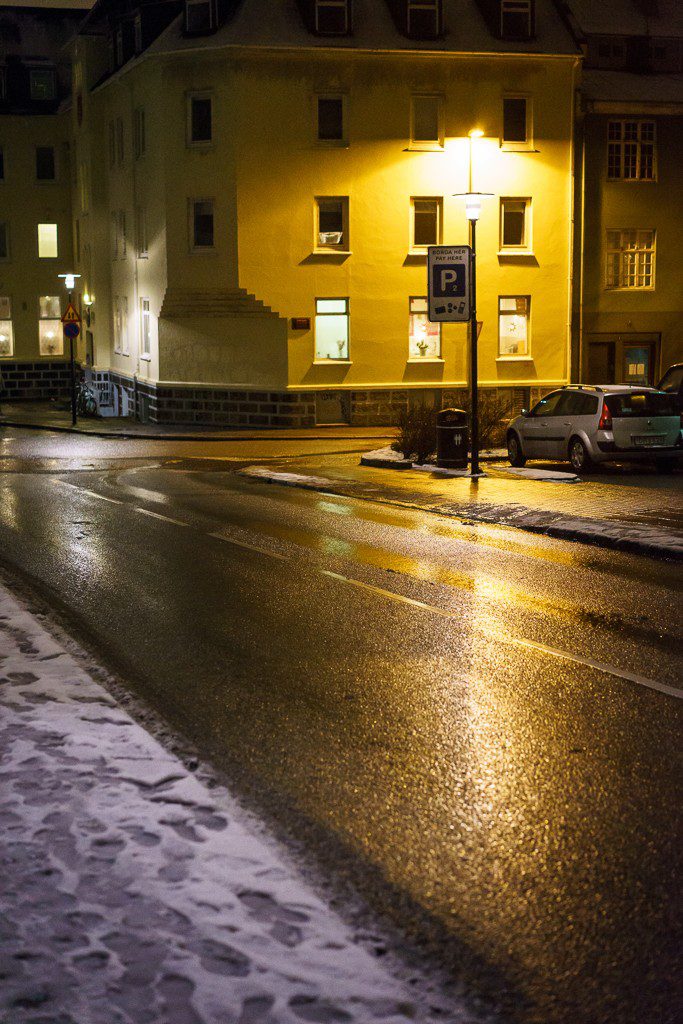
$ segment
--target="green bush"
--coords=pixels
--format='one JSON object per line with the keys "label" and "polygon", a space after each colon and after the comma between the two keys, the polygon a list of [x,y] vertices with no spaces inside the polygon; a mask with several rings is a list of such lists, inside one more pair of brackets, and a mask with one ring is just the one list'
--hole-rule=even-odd
{"label": "green bush", "polygon": [[392,446],[393,450],[403,453],[405,458],[418,463],[423,463],[436,452],[436,425],[435,421],[436,409],[424,403],[420,403],[406,409],[399,414],[398,423],[398,435]]}

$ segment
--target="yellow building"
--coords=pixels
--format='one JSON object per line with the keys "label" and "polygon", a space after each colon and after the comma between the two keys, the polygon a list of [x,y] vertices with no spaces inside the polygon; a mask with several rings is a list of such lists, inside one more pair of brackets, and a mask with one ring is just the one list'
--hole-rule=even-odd
{"label": "yellow building", "polygon": [[99,1],[74,47],[73,135],[78,156],[77,216],[83,288],[94,298],[90,311],[94,364],[99,385],[112,391],[119,409],[159,421],[201,421],[278,425],[346,421],[360,424],[389,422],[413,399],[445,404],[462,400],[468,380],[467,325],[429,325],[425,314],[427,245],[469,241],[463,200],[453,194],[473,190],[492,194],[484,203],[477,236],[480,334],[480,386],[499,389],[521,406],[534,394],[570,380],[573,181],[572,132],[579,60],[576,45],[551,0],[519,2],[344,0],[246,0],[239,4],[190,1],[156,38],[149,5]]}

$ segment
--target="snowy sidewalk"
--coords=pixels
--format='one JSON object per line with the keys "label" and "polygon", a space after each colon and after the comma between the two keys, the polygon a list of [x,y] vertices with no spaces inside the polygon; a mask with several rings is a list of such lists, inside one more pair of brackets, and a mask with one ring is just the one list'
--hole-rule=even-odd
{"label": "snowy sidewalk", "polygon": [[[262,836],[222,786],[208,787],[145,731],[13,597],[0,585],[0,858],[2,911],[0,921],[0,1018],[3,1024],[275,1024],[429,1021],[433,1015],[418,1005],[408,983],[396,979],[294,871],[273,841]],[[442,1008],[437,1020],[468,1021],[470,1016]]]}

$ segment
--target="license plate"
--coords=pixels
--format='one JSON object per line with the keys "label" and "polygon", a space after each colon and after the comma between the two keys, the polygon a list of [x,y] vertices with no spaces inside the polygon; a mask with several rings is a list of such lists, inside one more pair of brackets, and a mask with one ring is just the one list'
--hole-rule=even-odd
{"label": "license plate", "polygon": [[665,435],[649,435],[645,436],[635,436],[631,438],[636,447],[643,447],[664,446],[665,442]]}

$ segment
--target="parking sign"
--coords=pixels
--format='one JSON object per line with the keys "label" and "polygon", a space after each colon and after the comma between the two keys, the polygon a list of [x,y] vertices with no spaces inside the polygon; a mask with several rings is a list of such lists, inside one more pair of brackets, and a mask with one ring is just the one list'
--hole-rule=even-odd
{"label": "parking sign", "polygon": [[471,248],[467,245],[461,246],[429,246],[428,251],[428,321],[433,322],[467,322],[470,318],[470,274]]}

